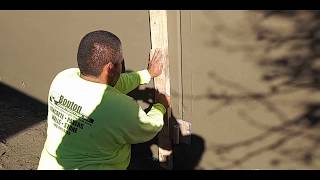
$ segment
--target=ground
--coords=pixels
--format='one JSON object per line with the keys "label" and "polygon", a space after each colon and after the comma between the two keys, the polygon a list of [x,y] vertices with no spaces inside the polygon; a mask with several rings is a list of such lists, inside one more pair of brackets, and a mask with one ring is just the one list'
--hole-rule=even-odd
{"label": "ground", "polygon": [[21,169],[25,170],[36,169],[39,161],[40,156],[44,143],[46,135],[46,105],[41,102],[6,85],[0,82],[0,95],[1,93],[0,102],[0,169]]}
{"label": "ground", "polygon": [[7,139],[6,142],[2,142],[0,149],[1,154],[0,161],[0,169],[6,169],[29,170],[33,170],[37,169],[41,151],[45,140],[45,135],[46,123],[42,122],[37,124],[14,136]]}

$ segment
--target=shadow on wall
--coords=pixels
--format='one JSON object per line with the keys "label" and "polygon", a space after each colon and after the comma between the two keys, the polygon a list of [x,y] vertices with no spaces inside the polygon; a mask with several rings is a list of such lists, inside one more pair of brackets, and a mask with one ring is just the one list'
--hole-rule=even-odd
{"label": "shadow on wall", "polygon": [[[198,165],[205,150],[205,142],[203,138],[193,133],[190,138],[191,138],[191,144],[185,144],[181,143],[179,144],[173,145],[173,169],[180,170],[191,170],[197,168],[197,164]],[[136,169],[146,169],[153,170],[151,169],[165,170],[159,166],[159,162],[154,158],[152,153],[151,148],[154,144],[158,146],[158,136],[153,139],[145,143],[137,144],[132,145],[132,157],[129,169],[133,170]],[[145,110],[146,112],[151,109],[152,104],[154,103],[153,100],[155,98],[149,98],[154,96],[155,89],[151,88],[147,88],[143,90],[135,89],[134,91],[130,92],[130,96],[137,100],[142,100],[142,101],[150,104],[149,108]],[[170,120],[172,124],[178,124],[176,119],[173,114]]]}
{"label": "shadow on wall", "polygon": [[41,102],[3,83],[0,83],[0,117],[1,115],[0,122],[0,142],[5,143],[7,138],[33,125],[42,121],[46,120],[47,116],[47,104]]}
{"label": "shadow on wall", "polygon": [[[173,146],[173,169],[180,170],[191,170],[196,168],[200,161],[203,154],[205,150],[205,142],[203,138],[195,134],[191,134],[191,141],[190,145],[181,143]],[[158,160],[153,157],[154,155],[151,150],[152,145],[158,145],[158,136],[149,141],[144,143],[136,144],[132,144],[132,152],[130,164],[128,168],[130,170],[140,170],[144,169],[151,170],[165,170],[159,164]],[[148,112],[151,108],[154,103],[154,99],[155,89],[153,88],[149,88],[141,89],[139,87],[127,94],[131,97],[138,101],[142,101],[150,106],[144,110]],[[176,118],[172,114],[171,124],[177,124]],[[122,72],[132,72],[132,70],[125,70],[125,66],[123,64]]]}
{"label": "shadow on wall", "polygon": [[[294,27],[295,28],[291,33],[278,35],[267,30],[267,27],[263,26],[255,26],[258,34],[257,37],[260,41],[265,41],[269,45],[265,48],[266,56],[261,58],[259,64],[260,65],[267,70],[263,80],[268,81],[275,81],[279,79],[284,79],[278,86],[289,86],[299,88],[307,88],[311,90],[320,90],[320,65],[319,67],[320,59],[320,11],[291,11],[287,12],[275,11],[264,11],[264,18],[281,17],[289,21],[293,21]],[[285,47],[285,46],[289,48],[290,53],[284,54],[274,57],[269,57],[266,55],[277,49]]]}
{"label": "shadow on wall", "polygon": [[[263,130],[262,133],[250,138],[231,144],[215,144],[207,148],[212,150],[222,159],[229,164],[220,168],[239,168],[244,163],[257,156],[270,151],[278,152],[280,156],[288,159],[296,163],[301,163],[304,167],[315,168],[319,168],[319,157],[320,138],[319,134],[320,116],[320,104],[319,100],[307,101],[298,102],[304,111],[294,118],[289,118],[278,103],[271,99],[278,96],[297,92],[302,90],[319,97],[320,81],[320,11],[256,11],[256,13],[262,15],[252,26],[256,34],[256,38],[257,42],[263,42],[263,55],[255,59],[251,59],[251,62],[256,64],[264,72],[261,78],[261,82],[269,85],[270,89],[266,92],[254,92],[245,87],[239,82],[225,79],[222,75],[217,74],[214,72],[209,72],[209,77],[218,84],[238,93],[228,93],[222,94],[211,92],[205,95],[192,96],[192,98],[199,99],[203,98],[213,100],[219,103],[209,114],[215,113],[228,106],[239,104],[245,104],[249,102],[257,102],[268,111],[276,116],[281,125],[274,126],[263,124],[248,110],[238,111],[238,117],[246,121],[249,125]],[[303,147],[297,146],[288,148],[286,144],[300,138],[309,145]],[[246,149],[238,159],[227,160],[228,154],[242,148]],[[292,25],[290,31],[284,31],[276,26],[281,26],[280,20]],[[281,164],[282,160],[275,158],[270,158],[270,164],[275,167]],[[256,47],[242,48],[240,44],[239,49],[251,53]],[[280,136],[269,143],[267,139],[275,135]],[[260,143],[264,144],[253,150],[250,148]],[[282,49],[287,49],[286,53],[278,53]],[[277,22],[271,26],[273,20]]]}
{"label": "shadow on wall", "polygon": [[[204,139],[198,135],[192,134],[191,137],[191,145],[183,144],[173,145],[173,170],[191,170],[196,169],[201,159],[203,153],[205,149],[204,143]],[[137,144],[132,145],[132,155],[130,164],[128,170],[165,170],[160,166],[158,161],[154,158],[151,150],[151,146],[158,144],[157,137],[145,143]]]}
{"label": "shadow on wall", "polygon": [[[201,159],[203,153],[205,149],[205,143],[203,138],[195,134],[191,134],[191,145],[181,143],[173,146],[173,169],[190,170],[195,169],[199,163]],[[163,169],[159,165],[159,163],[153,156],[151,149],[151,145],[158,145],[158,137],[156,137],[149,142],[138,144],[134,144],[132,147],[132,156],[131,163],[129,169]],[[130,92],[130,96],[137,100],[142,100],[142,101],[150,104],[149,108],[145,110],[146,112],[151,109],[153,103],[153,98],[149,98],[154,96],[155,89],[151,88],[147,88],[143,90],[135,89],[134,91]],[[172,114],[171,123],[173,124],[177,124],[176,118]]]}

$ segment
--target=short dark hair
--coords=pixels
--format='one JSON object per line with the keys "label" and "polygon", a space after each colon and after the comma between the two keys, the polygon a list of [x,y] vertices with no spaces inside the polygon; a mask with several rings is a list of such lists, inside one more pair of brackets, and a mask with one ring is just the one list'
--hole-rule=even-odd
{"label": "short dark hair", "polygon": [[96,77],[100,75],[104,66],[110,62],[115,63],[120,61],[121,46],[121,42],[119,38],[111,32],[100,30],[94,31],[87,34],[82,38],[78,48],[77,58],[78,66],[82,75],[91,75]]}

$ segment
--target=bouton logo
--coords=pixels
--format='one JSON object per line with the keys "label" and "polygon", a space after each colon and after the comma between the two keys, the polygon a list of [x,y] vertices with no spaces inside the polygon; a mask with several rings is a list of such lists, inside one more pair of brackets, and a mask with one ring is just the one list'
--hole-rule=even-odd
{"label": "bouton logo", "polygon": [[58,101],[56,101],[54,96],[50,95],[49,98],[50,101],[56,105],[58,104]]}
{"label": "bouton logo", "polygon": [[[60,96],[54,93],[53,93],[49,96],[49,100],[56,105],[60,105],[59,104],[67,108],[80,114],[82,107],[83,106],[80,106],[72,101],[71,101],[67,99],[62,95],[60,95]],[[58,99],[60,100],[57,100]]]}

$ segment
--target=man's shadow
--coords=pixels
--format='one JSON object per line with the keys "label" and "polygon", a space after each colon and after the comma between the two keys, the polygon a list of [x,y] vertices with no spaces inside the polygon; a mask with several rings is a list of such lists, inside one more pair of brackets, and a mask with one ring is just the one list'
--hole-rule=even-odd
{"label": "man's shadow", "polygon": [[[184,137],[186,138],[190,138],[190,144],[186,144],[181,142],[178,144],[172,144],[173,158],[173,170],[192,170],[196,168],[200,161],[203,153],[205,149],[205,143],[203,138],[195,134],[191,134],[190,137]],[[143,143],[133,144],[131,148],[131,158],[130,163],[128,169],[131,170],[167,170],[160,166],[159,161],[155,157],[155,152],[152,152],[151,147],[155,145],[158,147],[158,135],[150,141]],[[147,90],[141,90],[137,89],[131,92],[130,95],[132,98],[137,90],[141,94],[145,91],[154,92],[154,89],[150,88],[145,89]],[[172,125],[177,123],[176,119],[173,114],[170,120]],[[149,107],[144,111],[148,112],[151,108],[152,102]],[[182,136],[181,131],[179,133],[180,140]],[[146,94],[146,98],[151,95]],[[138,99],[134,98],[137,100],[142,100]]]}
{"label": "man's shadow", "polygon": [[[182,170],[188,170],[195,169],[201,159],[203,153],[205,149],[205,144],[203,138],[195,134],[191,134],[190,140],[191,140],[190,144],[185,144],[180,142],[179,144],[173,144],[173,169]],[[166,170],[161,167],[159,161],[154,158],[154,152],[151,151],[151,147],[154,145],[158,145],[158,136],[149,141],[144,143],[136,144],[132,144],[131,158],[130,163],[128,169],[131,170]],[[144,110],[148,112],[154,103],[155,88],[150,88],[140,89],[139,87],[127,94],[129,96],[133,98],[138,101],[139,100],[149,104],[149,107]],[[173,125],[177,124],[177,121],[173,113],[170,120],[170,124]],[[122,72],[133,72],[129,70],[126,71],[124,64],[123,65]],[[182,137],[181,132],[180,133],[180,137]]]}

